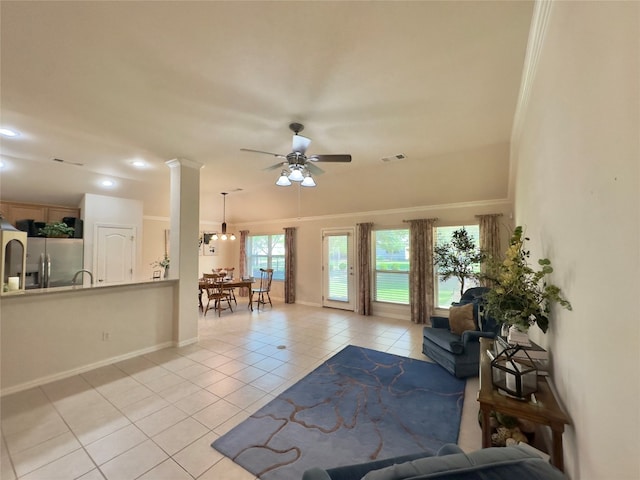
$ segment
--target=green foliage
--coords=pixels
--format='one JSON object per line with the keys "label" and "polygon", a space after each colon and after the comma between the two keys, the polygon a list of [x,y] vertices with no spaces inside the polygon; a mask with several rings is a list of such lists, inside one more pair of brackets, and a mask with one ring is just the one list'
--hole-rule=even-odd
{"label": "green foliage", "polygon": [[464,289],[465,279],[478,278],[477,266],[484,261],[485,256],[475,244],[473,237],[463,227],[452,232],[452,238],[451,242],[439,244],[434,247],[434,263],[436,266],[438,274],[443,281],[445,281],[452,277],[456,277],[460,282],[460,295],[462,296]]}
{"label": "green foliage", "polygon": [[151,263],[151,266],[153,267],[164,268],[162,269],[168,268],[170,264],[170,260],[168,254],[165,253],[162,260],[158,260]]}
{"label": "green foliage", "polygon": [[488,262],[488,273],[484,276],[493,282],[494,287],[486,294],[485,314],[499,322],[514,325],[525,332],[532,324],[537,324],[544,333],[548,330],[550,308],[552,304],[556,303],[568,310],[572,310],[571,303],[562,296],[560,288],[546,281],[545,277],[553,272],[550,260],[545,258],[538,260],[539,270],[534,270],[529,264],[530,252],[524,248],[525,241],[530,239],[523,236],[523,228],[519,225],[514,231],[503,261],[499,262],[492,261]]}
{"label": "green foliage", "polygon": [[43,228],[40,228],[38,233],[42,236],[55,238],[56,237],[70,237],[74,232],[74,227],[69,227],[66,223],[60,222],[55,223],[50,223],[46,224]]}

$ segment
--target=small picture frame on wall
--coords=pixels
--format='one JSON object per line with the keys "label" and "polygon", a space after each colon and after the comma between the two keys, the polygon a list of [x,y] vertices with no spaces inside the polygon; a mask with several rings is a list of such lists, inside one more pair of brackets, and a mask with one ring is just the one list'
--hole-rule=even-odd
{"label": "small picture frame on wall", "polygon": [[212,239],[214,233],[202,232],[201,239],[201,247],[202,255],[207,256],[217,256],[217,248],[216,241]]}

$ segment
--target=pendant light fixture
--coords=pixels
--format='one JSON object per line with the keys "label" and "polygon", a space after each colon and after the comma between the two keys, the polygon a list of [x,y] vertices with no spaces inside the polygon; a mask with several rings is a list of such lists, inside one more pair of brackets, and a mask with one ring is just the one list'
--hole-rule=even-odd
{"label": "pendant light fixture", "polygon": [[233,240],[237,239],[234,233],[227,234],[226,215],[226,198],[227,192],[222,192],[221,195],[223,195],[223,219],[221,233],[219,236],[217,232],[213,234],[212,239],[215,240],[221,239],[222,240],[226,240],[228,239]]}

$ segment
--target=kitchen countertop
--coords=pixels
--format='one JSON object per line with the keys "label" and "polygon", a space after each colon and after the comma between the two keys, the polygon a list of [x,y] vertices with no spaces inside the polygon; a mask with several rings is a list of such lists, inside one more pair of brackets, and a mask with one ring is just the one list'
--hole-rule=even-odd
{"label": "kitchen countertop", "polygon": [[143,280],[127,282],[123,282],[107,284],[103,283],[90,285],[81,285],[45,288],[40,288],[7,292],[2,292],[0,296],[4,299],[6,298],[32,296],[37,296],[50,294],[74,292],[75,291],[91,291],[96,289],[100,289],[122,287],[131,287],[155,284],[159,286],[174,283],[179,279],[146,279],[148,280]]}

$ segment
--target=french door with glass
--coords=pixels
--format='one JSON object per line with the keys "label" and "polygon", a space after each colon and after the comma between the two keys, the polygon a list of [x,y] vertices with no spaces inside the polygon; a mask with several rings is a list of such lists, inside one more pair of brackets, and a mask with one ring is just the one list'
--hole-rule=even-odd
{"label": "french door with glass", "polygon": [[354,256],[354,228],[336,230],[326,230],[322,231],[323,245],[323,259],[322,263],[323,277],[323,306],[354,311],[355,305],[355,280],[353,260]]}

